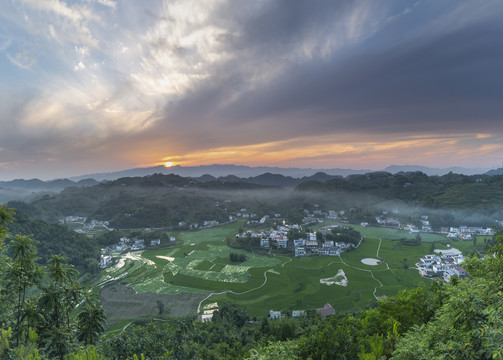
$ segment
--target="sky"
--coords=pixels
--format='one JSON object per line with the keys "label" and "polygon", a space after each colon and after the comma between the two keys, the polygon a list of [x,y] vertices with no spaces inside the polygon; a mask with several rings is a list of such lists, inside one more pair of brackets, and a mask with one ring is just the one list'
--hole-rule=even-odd
{"label": "sky", "polygon": [[214,164],[319,168],[380,169],[392,164],[437,167],[502,168],[503,161],[503,0],[356,1],[348,0],[149,0],[1,0],[0,5],[0,180],[36,177],[46,179],[158,165],[166,162],[187,166]]}

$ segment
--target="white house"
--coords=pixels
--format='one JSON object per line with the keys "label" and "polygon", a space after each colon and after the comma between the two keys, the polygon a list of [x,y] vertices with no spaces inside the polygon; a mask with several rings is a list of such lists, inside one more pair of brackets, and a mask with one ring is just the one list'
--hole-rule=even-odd
{"label": "white house", "polygon": [[303,256],[307,255],[306,250],[305,248],[301,247],[296,247],[295,250],[295,255],[296,257],[301,256]]}
{"label": "white house", "polygon": [[325,241],[322,246],[324,248],[333,248],[334,246],[334,241]]}
{"label": "white house", "polygon": [[282,318],[282,314],[281,311],[278,311],[270,310],[269,317],[272,319],[278,318],[280,319]]}
{"label": "white house", "polygon": [[105,268],[106,267],[110,264],[112,263],[113,258],[110,256],[109,255],[105,256],[102,255],[100,258],[100,262],[99,265],[101,268]]}
{"label": "white house", "polygon": [[286,248],[288,243],[288,238],[286,237],[281,237],[277,239],[276,240],[278,247]]}
{"label": "white house", "polygon": [[305,246],[306,240],[304,239],[295,239],[297,240],[293,240],[295,248],[296,247],[300,247]]}

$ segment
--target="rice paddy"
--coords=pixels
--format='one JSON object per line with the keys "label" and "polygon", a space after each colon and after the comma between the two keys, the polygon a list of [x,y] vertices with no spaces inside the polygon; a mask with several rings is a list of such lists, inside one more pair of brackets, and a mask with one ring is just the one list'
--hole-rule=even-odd
{"label": "rice paddy", "polygon": [[[123,256],[117,264],[103,272],[102,287],[113,286],[118,283],[125,286],[136,294],[148,293],[152,299],[157,297],[167,300],[166,308],[171,308],[170,316],[186,315],[188,307],[180,306],[187,298],[194,299],[190,308],[195,313],[197,309],[212,303],[232,302],[244,307],[251,316],[266,316],[270,309],[286,311],[317,308],[328,302],[339,312],[352,312],[364,308],[383,295],[391,296],[403,289],[429,285],[430,281],[419,276],[418,271],[412,268],[420,257],[430,252],[430,241],[446,241],[445,237],[432,234],[418,246],[407,246],[400,243],[403,233],[393,229],[354,227],[365,235],[365,240],[355,249],[337,256],[317,256],[297,258],[272,253],[265,255],[227,247],[225,239],[237,233],[240,223],[233,223],[222,226],[191,232],[180,233],[179,237],[183,242],[171,248],[146,250]],[[246,261],[232,264],[228,255],[232,252],[246,255]],[[125,310],[132,319],[141,315],[125,305]],[[372,264],[361,263],[366,258],[376,259]],[[104,290],[101,297],[110,296],[110,291]],[[113,306],[121,308],[120,301],[115,301]],[[114,315],[118,322],[125,317]],[[438,243],[436,248],[446,248]],[[121,311],[115,308],[114,313]]]}

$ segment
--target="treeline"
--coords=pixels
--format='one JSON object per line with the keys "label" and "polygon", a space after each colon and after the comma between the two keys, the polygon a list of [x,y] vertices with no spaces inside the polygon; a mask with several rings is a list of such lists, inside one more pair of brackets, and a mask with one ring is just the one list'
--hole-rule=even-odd
{"label": "treeline", "polygon": [[0,205],[0,359],[65,359],[71,352],[96,343],[104,330],[105,320],[104,311],[90,292],[86,291],[77,280],[78,272],[73,266],[67,264],[64,258],[54,254],[41,266],[37,252],[36,241],[29,236],[9,233],[6,225],[13,220],[12,211]]}
{"label": "treeline", "polygon": [[370,195],[383,200],[399,199],[411,204],[438,209],[473,209],[488,214],[498,212],[503,204],[503,175],[474,175],[470,176],[450,173],[442,176],[429,176],[421,172],[413,172],[392,174],[385,172],[373,172],[362,175],[351,175],[345,178],[335,178],[325,182],[313,181],[305,182],[296,187],[296,191],[342,192],[351,194]]}
{"label": "treeline", "polygon": [[[8,224],[9,233],[29,236],[36,241],[38,263],[45,264],[54,255],[58,255],[63,257],[81,273],[93,274],[99,271],[98,261],[99,257],[99,247],[95,240],[69,229],[62,225],[49,223],[37,219],[33,220],[17,209],[13,216],[13,221]],[[7,245],[11,241],[7,238]]]}
{"label": "treeline", "polygon": [[175,175],[153,175],[140,178],[124,178],[87,187],[69,187],[58,194],[44,195],[29,203],[11,202],[12,206],[35,218],[53,222],[67,215],[85,216],[89,219],[108,220],[112,227],[125,229],[147,227],[178,227],[180,223],[186,223],[181,227],[212,220],[224,222],[244,208],[248,214],[255,214],[259,217],[279,213],[289,224],[301,223],[306,214],[315,210],[347,210],[345,216],[350,223],[367,222],[374,225],[375,217],[385,201],[396,201],[431,218],[431,224],[434,229],[455,224],[462,224],[487,226],[496,218],[503,218],[503,175],[492,176],[484,175],[469,176],[454,174],[439,176],[428,176],[420,172],[392,174],[384,172],[375,172],[362,175],[335,178],[325,181],[306,181],[292,190],[239,182],[235,181],[211,181],[202,183]]}
{"label": "treeline", "polygon": [[[496,235],[485,259],[471,258],[464,264],[471,277],[459,280],[454,277],[449,284],[434,281],[430,289],[421,288],[401,292],[358,313],[333,315],[323,319],[313,311],[298,319],[288,317],[281,319],[251,319],[243,310],[232,304],[222,305],[210,322],[202,323],[193,318],[176,318],[129,326],[117,335],[101,336],[105,320],[100,306],[78,282],[76,270],[58,256],[52,256],[45,265],[38,265],[36,241],[25,235],[10,235],[6,225],[13,217],[4,205],[0,210],[0,328],[0,358],[5,359],[92,359],[133,359],[143,355],[145,359],[392,359],[416,360],[437,359],[503,359],[503,296],[503,234]],[[10,241],[4,246],[6,237]]]}

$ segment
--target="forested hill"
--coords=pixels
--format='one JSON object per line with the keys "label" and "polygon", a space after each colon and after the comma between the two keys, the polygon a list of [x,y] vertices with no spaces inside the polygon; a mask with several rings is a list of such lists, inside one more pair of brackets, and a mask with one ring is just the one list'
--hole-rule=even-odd
{"label": "forested hill", "polygon": [[18,210],[14,216],[14,221],[8,225],[9,232],[13,234],[26,235],[31,237],[38,242],[36,245],[38,251],[37,255],[41,264],[45,264],[50,259],[52,255],[59,255],[65,257],[69,263],[73,265],[82,273],[93,273],[98,271],[99,246],[93,240],[66,227],[58,224],[52,224],[39,220],[33,220]]}
{"label": "forested hill", "polygon": [[351,194],[370,195],[386,200],[397,199],[417,205],[433,208],[462,209],[471,209],[487,213],[495,212],[503,206],[503,175],[492,176],[480,175],[469,176],[450,173],[442,176],[428,176],[421,172],[417,172],[393,174],[385,172],[374,172],[363,175],[352,175],[345,178],[334,178],[325,182],[315,181],[305,182],[296,187],[296,191],[311,191],[331,193],[342,192]]}
{"label": "forested hill", "polygon": [[[91,187],[68,187],[59,194],[45,195],[29,203],[14,201],[9,202],[9,207],[19,209],[33,218],[37,218],[54,223],[65,216],[81,216],[93,219],[110,221],[110,225],[115,228],[162,227],[178,226],[179,222],[192,223],[198,223],[208,220],[215,220],[221,223],[229,221],[229,211],[238,211],[248,199],[238,204],[234,202],[223,205],[227,194],[235,194],[245,191],[255,191],[275,189],[269,186],[237,182],[226,182],[215,180],[201,183],[190,178],[185,178],[175,175],[156,174],[144,177],[124,178],[99,184]],[[223,206],[216,206],[220,201]]]}
{"label": "forested hill", "polygon": [[[358,208],[370,210],[378,204],[391,200],[397,200],[414,208],[441,209],[467,211],[494,220],[503,218],[503,175],[486,175],[466,176],[453,173],[441,176],[428,176],[420,172],[392,174],[385,172],[374,172],[363,175],[353,175],[346,178],[329,176],[321,173],[312,176],[319,180],[307,180],[293,190],[276,185],[286,178],[287,187],[292,184],[291,179],[270,174],[252,179],[242,179],[235,177],[216,179],[206,176],[203,181],[171,174],[167,175],[157,174],[144,177],[123,178],[87,187],[70,187],[57,194],[46,194],[28,203],[11,201],[8,206],[18,209],[32,218],[42,219],[49,222],[56,222],[64,216],[81,216],[91,219],[110,221],[110,227],[123,229],[145,227],[177,227],[179,223],[192,224],[213,220],[223,223],[228,221],[243,208],[259,216],[281,213],[288,221],[295,223],[302,220],[305,211],[313,211],[315,205],[324,210],[343,210],[349,208]],[[259,180],[270,185],[263,185],[250,182]]]}

